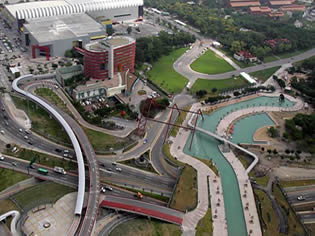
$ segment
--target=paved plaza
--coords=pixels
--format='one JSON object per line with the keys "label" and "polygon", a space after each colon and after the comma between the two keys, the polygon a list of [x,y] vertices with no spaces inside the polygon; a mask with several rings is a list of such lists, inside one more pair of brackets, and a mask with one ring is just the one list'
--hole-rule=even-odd
{"label": "paved plaza", "polygon": [[53,206],[49,205],[43,206],[39,206],[33,209],[27,213],[28,217],[26,220],[23,228],[25,233],[30,236],[31,234],[39,236],[61,236],[66,234],[72,223],[74,218],[74,211],[76,200],[77,193],[73,192],[66,195],[62,198],[57,201]]}

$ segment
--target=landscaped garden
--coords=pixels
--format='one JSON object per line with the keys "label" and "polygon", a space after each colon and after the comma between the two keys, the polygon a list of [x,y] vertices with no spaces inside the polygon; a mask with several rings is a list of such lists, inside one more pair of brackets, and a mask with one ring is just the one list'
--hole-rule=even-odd
{"label": "landscaped garden", "polygon": [[209,74],[218,74],[227,72],[232,71],[235,69],[222,58],[214,53],[213,51],[209,50],[208,50],[196,60],[191,64],[191,68],[195,71],[202,73]]}
{"label": "landscaped garden", "polygon": [[[191,92],[194,93],[197,91],[201,90],[205,90],[209,93],[212,94],[210,93],[216,94],[225,90],[227,90],[235,88],[239,88],[247,85],[247,83],[243,78],[235,77],[236,78],[232,78],[220,80],[215,80],[199,79],[195,82],[191,89]],[[214,88],[216,89],[214,93]]]}
{"label": "landscaped garden", "polygon": [[181,48],[171,52],[170,54],[166,56],[162,56],[157,62],[153,63],[152,68],[153,69],[148,72],[148,75],[149,79],[166,91],[170,93],[177,93],[181,92],[187,83],[188,81],[187,79],[178,73],[173,69],[173,65],[176,60],[188,49],[186,48]]}

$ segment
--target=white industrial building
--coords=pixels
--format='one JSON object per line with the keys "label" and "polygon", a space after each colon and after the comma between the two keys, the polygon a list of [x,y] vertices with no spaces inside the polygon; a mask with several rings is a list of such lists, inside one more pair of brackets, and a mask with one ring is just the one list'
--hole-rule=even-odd
{"label": "white industrial building", "polygon": [[[143,0],[52,0],[50,1],[45,1],[25,2],[21,3],[4,5],[4,8],[2,16],[12,29],[20,32],[22,41],[24,42],[24,46],[32,51],[32,58],[38,56],[38,54],[47,56],[47,60],[51,56],[64,56],[65,50],[72,48],[74,43],[79,41],[83,43],[83,46],[91,40],[103,38],[107,35],[104,22],[121,22],[135,20],[143,17]],[[102,19],[103,25],[98,23]]]}
{"label": "white industrial building", "polygon": [[106,17],[111,20],[120,22],[123,21],[134,20],[143,17],[143,0],[54,0],[52,1],[44,1],[20,3],[16,4],[9,5],[5,5],[5,14],[12,24],[15,22],[20,26],[18,21],[26,21],[30,19],[49,17],[53,16],[68,15],[82,13],[87,13],[93,17]]}

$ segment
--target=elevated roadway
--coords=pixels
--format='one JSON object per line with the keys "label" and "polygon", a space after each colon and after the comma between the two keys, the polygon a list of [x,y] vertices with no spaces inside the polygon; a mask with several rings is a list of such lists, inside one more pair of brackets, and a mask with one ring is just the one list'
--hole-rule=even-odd
{"label": "elevated roadway", "polygon": [[78,165],[79,177],[77,201],[75,209],[75,215],[82,215],[85,189],[85,169],[84,165],[82,149],[86,157],[89,167],[89,174],[90,180],[89,193],[87,201],[87,206],[84,217],[79,230],[79,235],[90,235],[94,226],[97,214],[99,193],[99,178],[98,165],[97,165],[95,153],[86,135],[80,126],[67,114],[62,111],[58,108],[54,106],[32,94],[19,88],[18,85],[20,81],[30,81],[33,77],[33,75],[26,75],[20,77],[12,82],[12,88],[17,92],[27,97],[40,105],[50,112],[60,123],[63,127],[69,136],[74,148],[76,154]]}
{"label": "elevated roadway", "polygon": [[106,196],[104,200],[101,202],[100,206],[120,211],[123,211],[136,214],[150,217],[154,218],[171,223],[179,225],[183,224],[182,223],[184,214],[183,213],[166,207],[154,205],[152,204],[143,202],[139,200],[135,200],[112,196]]}

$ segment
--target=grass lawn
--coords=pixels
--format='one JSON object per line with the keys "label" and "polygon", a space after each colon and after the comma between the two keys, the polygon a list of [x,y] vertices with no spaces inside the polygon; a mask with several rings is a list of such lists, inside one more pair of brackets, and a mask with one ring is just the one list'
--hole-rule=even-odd
{"label": "grass lawn", "polygon": [[156,220],[152,220],[150,221],[147,219],[141,218],[137,218],[139,219],[134,219],[121,224],[115,228],[114,229],[109,235],[110,236],[118,236],[116,235],[130,236],[179,236],[181,235],[181,231],[180,226],[179,226],[172,224],[164,223],[160,221]]}
{"label": "grass lawn", "polygon": [[27,101],[23,99],[22,99],[12,96],[12,98],[17,108],[25,111],[28,115],[32,122],[32,130],[33,130],[43,136],[51,140],[67,146],[72,146],[71,142],[65,131],[63,129],[59,122],[57,121],[53,118],[51,118],[47,111],[42,108],[34,103],[30,101],[29,102],[29,112],[28,114]]}
{"label": "grass lawn", "polygon": [[234,78],[236,79],[232,78],[220,80],[215,80],[199,79],[194,83],[191,89],[192,92],[194,93],[199,90],[206,90],[208,93],[213,94],[212,91],[213,88],[217,88],[218,92],[225,90],[234,88],[238,88],[246,85],[247,83],[244,79],[236,77]]}
{"label": "grass lawn", "polygon": [[289,205],[287,201],[281,192],[278,186],[277,185],[273,185],[273,194],[276,200],[286,213],[288,212],[288,225],[289,227],[288,232],[288,236],[303,235],[304,235],[304,231],[300,222],[295,216]]}
{"label": "grass lawn", "polygon": [[37,88],[35,91],[35,95],[36,93],[39,97],[40,96],[54,104],[70,115],[72,115],[70,111],[68,110],[66,105],[65,104],[56,94],[52,89],[46,88]]}
{"label": "grass lawn", "polygon": [[35,162],[35,164],[41,164],[45,166],[52,167],[58,166],[62,167],[66,170],[77,170],[77,164],[71,161],[65,160],[46,154],[22,148],[18,152],[14,153],[11,152],[11,149],[6,152],[9,155],[14,156],[21,159],[30,161],[34,158],[36,157],[37,158]]}
{"label": "grass lawn", "polygon": [[[175,123],[177,125],[181,125],[184,120],[186,119],[187,113],[182,111],[178,116]],[[170,136],[175,137],[176,137],[178,130],[179,132],[179,127],[173,126],[170,132]],[[186,106],[182,109],[185,110],[189,111],[191,106],[191,105],[187,106]]]}
{"label": "grass lawn", "polygon": [[1,168],[0,169],[0,180],[1,178],[0,185],[0,192],[6,189],[6,188],[11,186],[17,183],[26,179],[30,178],[30,177],[26,175],[12,170]]}
{"label": "grass lawn", "polygon": [[127,146],[132,142],[130,139],[126,138],[121,138],[113,136],[100,132],[82,127],[88,137],[88,138],[91,143],[91,144],[97,153],[108,152],[110,148],[113,148],[114,150],[123,148]]}
{"label": "grass lawn", "polygon": [[259,80],[265,81],[277,71],[280,67],[281,66],[278,66],[274,67],[267,69],[254,72],[250,73],[251,76],[255,77]]}
{"label": "grass lawn", "polygon": [[262,227],[264,232],[263,236],[274,236],[279,235],[278,228],[279,220],[275,212],[272,207],[272,204],[267,194],[260,190],[254,189],[254,191],[256,202],[260,203],[260,207],[259,209],[259,204],[256,204],[260,220],[261,226]]}
{"label": "grass lawn", "polygon": [[264,63],[266,63],[278,60],[278,58],[273,55],[269,55],[269,56],[264,57]]}
{"label": "grass lawn", "polygon": [[280,181],[280,185],[285,188],[286,187],[304,186],[309,185],[315,185],[315,179],[310,179],[308,180],[298,180],[284,181]]}
{"label": "grass lawn", "polygon": [[196,207],[198,199],[198,194],[197,196],[198,191],[197,180],[197,171],[192,167],[186,164],[182,172],[175,190],[170,206],[171,208],[176,209],[182,211],[189,210],[187,211],[192,210]]}
{"label": "grass lawn", "polygon": [[186,48],[181,48],[171,52],[168,56],[164,56],[160,58],[157,62],[153,63],[152,68],[147,74],[148,74],[149,79],[153,81],[156,84],[161,87],[165,90],[170,93],[180,93],[188,82],[188,80],[173,69],[173,63],[188,49]]}
{"label": "grass lawn", "polygon": [[218,74],[227,72],[235,70],[234,69],[234,68],[222,58],[219,56],[215,54],[215,52],[208,50],[191,64],[191,68],[195,71],[202,73],[209,74]]}
{"label": "grass lawn", "polygon": [[33,207],[42,202],[55,202],[63,196],[67,194],[68,193],[73,192],[76,190],[75,189],[62,185],[51,182],[42,182],[42,183],[26,189],[14,195],[13,196],[18,203],[24,208],[28,209]]}
{"label": "grass lawn", "polygon": [[167,143],[163,145],[163,151],[167,158],[172,162],[179,166],[184,166],[185,164],[179,161],[171,155],[170,150],[170,145]]}
{"label": "grass lawn", "polygon": [[233,55],[234,54],[229,51],[223,49],[225,48],[219,48],[218,50],[220,51],[230,58],[233,62],[239,66],[239,67],[244,68],[250,67],[256,65],[252,63],[248,63],[248,64],[241,61],[236,60],[233,56]]}
{"label": "grass lawn", "polygon": [[[8,212],[12,210],[16,210],[20,211],[20,210],[11,200],[7,199],[3,200],[1,200],[0,203],[0,215],[1,215]],[[10,230],[10,226],[12,218],[12,217],[9,217],[6,223],[7,226]]]}
{"label": "grass lawn", "polygon": [[212,219],[211,208],[209,208],[205,216],[198,222],[196,230],[196,236],[207,236],[212,235],[213,231]]}
{"label": "grass lawn", "polygon": [[140,169],[146,171],[152,172],[153,173],[158,174],[152,166],[151,163],[147,163],[149,164],[146,166],[141,167],[141,166],[136,165],[135,160],[136,159],[130,159],[132,160],[127,160],[120,162],[119,163],[130,166],[134,168]]}
{"label": "grass lawn", "polygon": [[306,49],[304,50],[298,50],[298,51],[283,53],[276,56],[278,56],[282,59],[283,59],[296,56],[297,55],[301,54],[306,51],[310,49]]}

